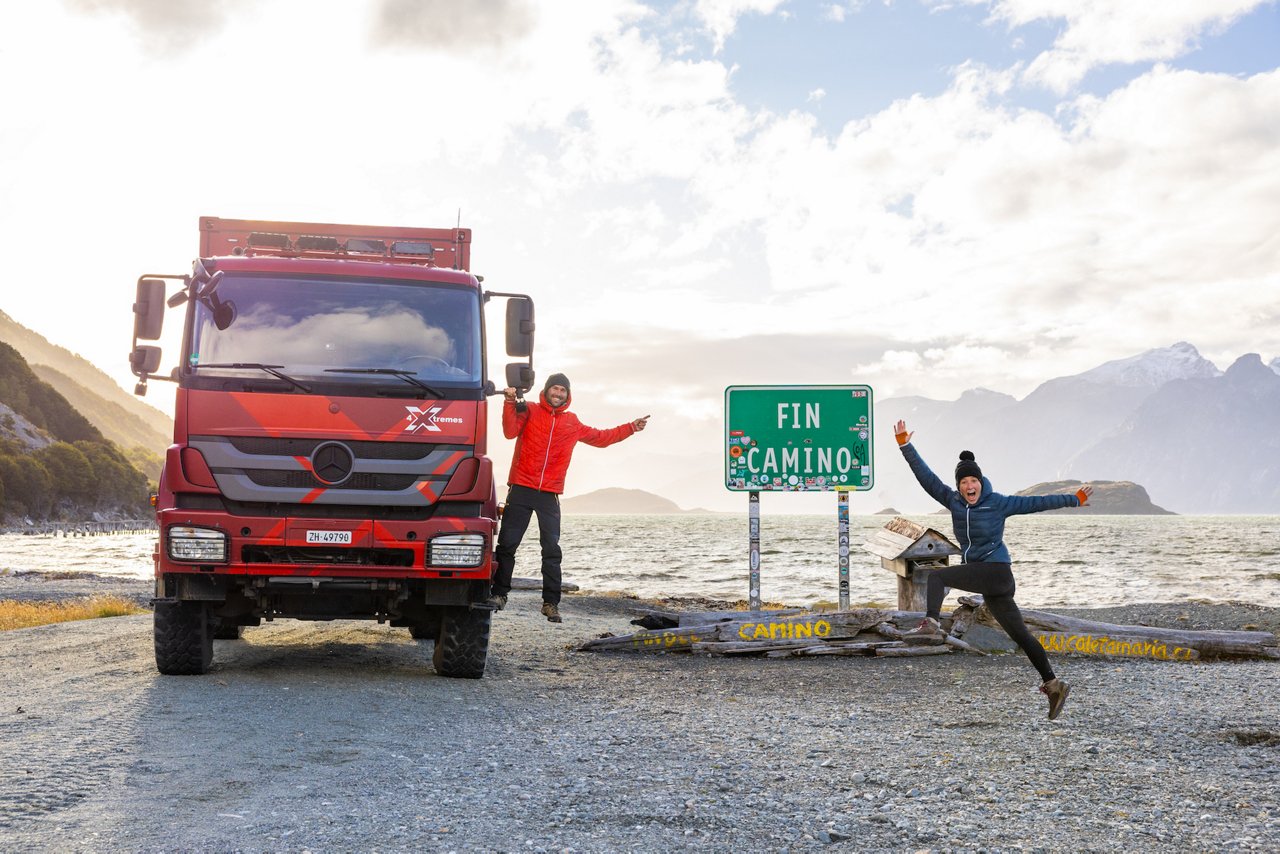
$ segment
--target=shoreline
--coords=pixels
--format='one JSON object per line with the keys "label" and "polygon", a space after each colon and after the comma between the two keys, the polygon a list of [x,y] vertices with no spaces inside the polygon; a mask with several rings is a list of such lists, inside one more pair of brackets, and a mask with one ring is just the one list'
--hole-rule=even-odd
{"label": "shoreline", "polygon": [[[1239,601],[1211,602],[1199,600],[1184,600],[1101,606],[1086,605],[1036,607],[1066,616],[1124,625],[1156,626],[1179,629],[1268,631],[1280,637],[1280,608]],[[151,579],[82,572],[30,570],[0,573],[0,600],[60,602],[103,595],[114,595],[149,609],[153,591]],[[591,611],[608,611],[607,604],[612,602],[618,615],[630,617],[635,609],[653,607],[677,611],[720,610],[745,610],[745,600],[732,601],[707,597],[678,596],[658,598],[642,598],[632,593],[573,590],[568,582],[562,605],[570,616],[576,602],[588,604]],[[780,608],[802,608],[806,606],[774,603]],[[531,590],[516,590],[518,594],[533,595]]]}

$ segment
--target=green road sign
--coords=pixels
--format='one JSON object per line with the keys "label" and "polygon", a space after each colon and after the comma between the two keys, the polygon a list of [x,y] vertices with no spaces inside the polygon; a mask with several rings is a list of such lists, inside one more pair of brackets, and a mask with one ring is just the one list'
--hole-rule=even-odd
{"label": "green road sign", "polygon": [[725,393],[725,485],[731,491],[799,491],[868,490],[874,485],[873,450],[873,394],[869,385],[840,386],[816,385],[808,386],[729,386]]}

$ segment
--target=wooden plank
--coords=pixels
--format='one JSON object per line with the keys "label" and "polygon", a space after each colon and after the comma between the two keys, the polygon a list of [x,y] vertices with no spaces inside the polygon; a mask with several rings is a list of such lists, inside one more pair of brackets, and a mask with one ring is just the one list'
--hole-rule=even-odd
{"label": "wooden plank", "polygon": [[866,657],[874,655],[876,650],[888,646],[895,646],[894,642],[881,641],[879,642],[827,644],[804,647],[792,650],[771,651],[764,655],[769,658],[796,657],[836,656],[861,656]]}
{"label": "wooden plank", "polygon": [[785,616],[808,613],[805,609],[799,608],[765,610],[753,612],[747,611],[719,611],[681,612],[639,608],[632,608],[630,612],[646,616],[651,616],[670,622],[672,627],[689,627],[721,622],[739,621],[752,619],[757,620],[768,617]]}
{"label": "wooden plank", "polygon": [[966,642],[954,636],[948,635],[943,642],[948,646],[958,650],[984,656],[988,653],[981,650],[976,649]]}
{"label": "wooden plank", "polygon": [[864,549],[872,554],[885,560],[892,561],[896,559],[911,546],[914,539],[882,528],[871,533],[862,545]]}
{"label": "wooden plank", "polygon": [[692,644],[706,640],[713,640],[714,636],[702,627],[692,627],[683,629],[645,630],[622,636],[611,636],[588,640],[578,647],[579,651],[632,651],[655,652],[688,651]]}
{"label": "wooden plank", "polygon": [[886,612],[881,609],[850,609],[852,610],[784,616],[720,623],[706,628],[714,632],[717,640],[726,641],[753,641],[800,640],[823,641],[831,639],[851,637],[884,621]]}
{"label": "wooden plank", "polygon": [[[797,655],[868,654],[878,648],[888,646],[903,646],[901,642],[878,639],[876,640],[838,640],[820,643],[809,641],[771,642],[699,642],[692,645],[691,652],[719,655],[757,655],[764,654],[770,657],[782,657]],[[812,650],[824,650],[819,653]]]}

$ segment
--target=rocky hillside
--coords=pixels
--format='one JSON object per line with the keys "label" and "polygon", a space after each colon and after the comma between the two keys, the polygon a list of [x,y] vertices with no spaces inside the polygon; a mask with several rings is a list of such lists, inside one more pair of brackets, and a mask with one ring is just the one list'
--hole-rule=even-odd
{"label": "rocky hillside", "polygon": [[161,459],[172,438],[172,420],[167,414],[144,402],[123,389],[104,372],[80,356],[52,343],[0,311],[0,341],[9,344],[24,358],[34,372],[88,419],[105,437],[114,442],[147,470],[149,477],[157,477]]}
{"label": "rocky hillside", "polygon": [[89,513],[123,511],[135,516],[147,504],[147,479],[114,444],[106,440],[99,431],[50,385],[37,377],[16,349],[0,341],[0,521],[7,517],[20,519],[81,518]]}

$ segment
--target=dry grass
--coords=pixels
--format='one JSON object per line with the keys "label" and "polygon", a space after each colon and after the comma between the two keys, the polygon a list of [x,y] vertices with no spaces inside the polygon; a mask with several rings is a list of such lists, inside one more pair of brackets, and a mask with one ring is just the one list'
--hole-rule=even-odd
{"label": "dry grass", "polygon": [[62,602],[0,600],[0,631],[18,629],[60,622],[146,613],[145,609],[130,601],[117,596],[104,595]]}

